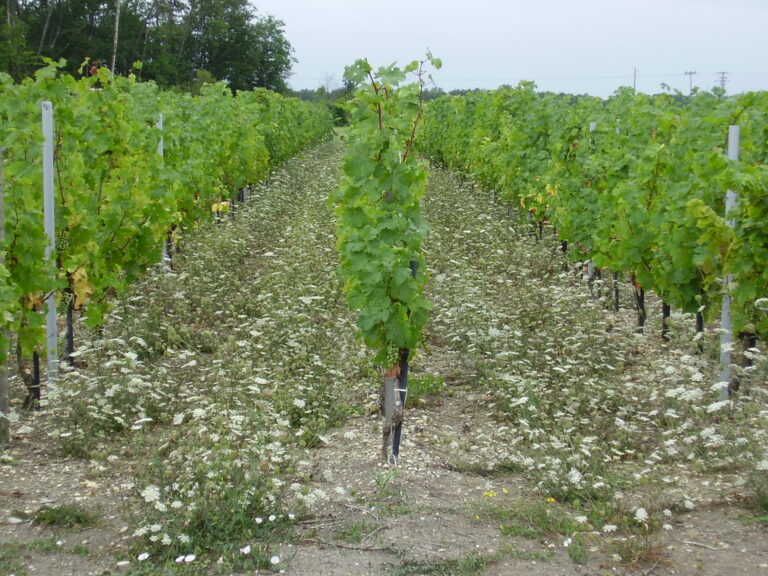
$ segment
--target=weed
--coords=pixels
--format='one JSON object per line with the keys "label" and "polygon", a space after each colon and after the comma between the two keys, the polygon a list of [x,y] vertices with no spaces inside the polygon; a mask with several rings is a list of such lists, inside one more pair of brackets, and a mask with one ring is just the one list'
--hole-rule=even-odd
{"label": "weed", "polygon": [[413,575],[436,576],[472,576],[481,574],[486,567],[502,557],[501,552],[491,556],[482,556],[472,553],[460,559],[448,559],[436,561],[414,560],[405,560],[398,566],[387,572],[387,576],[402,576]]}
{"label": "weed", "polygon": [[58,550],[61,545],[55,536],[50,538],[44,539],[34,540],[23,545],[24,550],[39,552],[48,553]]}
{"label": "weed", "polygon": [[574,534],[571,538],[567,548],[569,556],[574,563],[583,565],[587,563],[588,557],[588,553],[583,541],[583,537],[579,534]]}
{"label": "weed", "polygon": [[5,574],[14,574],[17,576],[26,576],[27,572],[21,561],[23,551],[21,544],[15,543],[6,543],[0,544],[0,573]]}
{"label": "weed", "polygon": [[445,382],[443,377],[430,374],[417,375],[411,374],[408,379],[407,407],[418,407],[426,405],[429,398],[439,397],[444,388]]}
{"label": "weed", "polygon": [[48,526],[66,528],[91,526],[97,524],[97,517],[91,512],[75,504],[64,504],[53,507],[43,506],[34,516],[34,522]]}
{"label": "weed", "polygon": [[531,539],[554,535],[562,535],[567,536],[580,530],[580,524],[566,510],[563,506],[553,502],[540,502],[519,500],[511,504],[499,505],[485,501],[478,514],[481,517],[487,515],[500,522],[500,530],[502,534],[512,536],[520,536]]}
{"label": "weed", "polygon": [[660,549],[658,541],[654,536],[646,534],[644,535],[633,535],[613,539],[608,545],[608,550],[619,558],[622,563],[631,565],[640,564],[648,564],[653,562],[660,556]]}
{"label": "weed", "polygon": [[750,507],[760,516],[765,517],[768,513],[768,460],[762,460],[758,466],[747,475],[747,486],[751,489],[752,493],[749,499]]}
{"label": "weed", "polygon": [[364,521],[360,521],[344,525],[336,529],[334,535],[335,539],[345,541],[351,544],[361,544],[368,534],[375,531],[375,527]]}
{"label": "weed", "polygon": [[25,567],[22,560],[27,553],[50,553],[59,549],[58,541],[56,537],[46,538],[47,539],[34,540],[23,544],[15,542],[0,543],[0,574],[5,574],[19,576],[27,576],[28,572]]}
{"label": "weed", "polygon": [[485,500],[478,509],[477,518],[490,517],[499,523],[500,532],[504,535],[536,539],[556,537],[562,541],[574,563],[585,564],[588,559],[588,550],[585,542],[589,535],[599,531],[616,534],[608,539],[611,552],[626,562],[640,562],[652,556],[654,541],[651,536],[660,526],[658,515],[643,508],[638,508],[630,512],[603,501],[589,502],[579,502],[575,505],[560,503],[551,497],[543,501],[517,500],[511,502],[495,499],[495,492],[486,490],[485,495],[494,497]]}
{"label": "weed", "polygon": [[381,495],[389,494],[392,489],[391,483],[400,476],[400,471],[396,468],[388,468],[385,472],[373,471],[373,477],[375,482]]}

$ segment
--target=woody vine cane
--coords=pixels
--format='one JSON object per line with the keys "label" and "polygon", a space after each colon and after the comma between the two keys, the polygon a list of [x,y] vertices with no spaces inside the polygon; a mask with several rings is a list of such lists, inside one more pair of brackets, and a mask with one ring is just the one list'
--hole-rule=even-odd
{"label": "woody vine cane", "polygon": [[427,275],[421,244],[429,228],[420,213],[420,200],[426,188],[426,169],[415,151],[416,130],[423,115],[422,91],[429,77],[425,71],[426,63],[438,69],[441,62],[428,54],[426,60],[413,62],[401,69],[393,65],[374,70],[366,60],[359,60],[344,73],[358,88],[350,104],[351,125],[343,165],[344,176],[338,189],[332,196],[337,218],[337,249],[340,255],[340,271],[350,309],[358,312],[357,325],[359,337],[376,352],[374,361],[382,370],[384,403],[383,456],[389,462],[395,461],[398,455],[409,359],[417,348],[430,306],[423,294]]}

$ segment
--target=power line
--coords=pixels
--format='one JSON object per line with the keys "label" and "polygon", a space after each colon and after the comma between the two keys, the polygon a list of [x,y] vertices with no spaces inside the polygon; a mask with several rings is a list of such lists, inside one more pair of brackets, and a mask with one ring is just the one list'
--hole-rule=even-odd
{"label": "power line", "polygon": [[721,89],[725,90],[725,85],[727,81],[727,74],[729,74],[725,71],[722,71],[718,73],[720,78],[720,85]]}
{"label": "power line", "polygon": [[685,71],[684,74],[689,76],[689,94],[692,93],[692,77],[698,72],[694,71]]}

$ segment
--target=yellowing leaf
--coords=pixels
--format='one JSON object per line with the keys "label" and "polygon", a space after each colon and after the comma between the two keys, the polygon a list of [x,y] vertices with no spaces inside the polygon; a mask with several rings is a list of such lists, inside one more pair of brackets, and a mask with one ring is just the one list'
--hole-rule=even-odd
{"label": "yellowing leaf", "polygon": [[37,292],[35,293],[30,293],[23,297],[22,302],[24,307],[30,310],[36,310],[40,308],[44,302],[44,294],[41,292]]}
{"label": "yellowing leaf", "polygon": [[211,208],[212,212],[229,212],[230,206],[230,201],[221,201],[223,202],[214,203]]}
{"label": "yellowing leaf", "polygon": [[86,271],[84,267],[78,267],[70,276],[70,281],[75,300],[74,303],[74,308],[79,310],[85,305],[93,291],[92,287],[88,280]]}

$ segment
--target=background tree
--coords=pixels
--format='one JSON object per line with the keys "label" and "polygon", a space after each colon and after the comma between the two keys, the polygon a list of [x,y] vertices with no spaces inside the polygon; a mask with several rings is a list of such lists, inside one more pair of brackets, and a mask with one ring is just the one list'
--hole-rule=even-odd
{"label": "background tree", "polygon": [[29,51],[27,44],[27,25],[23,18],[22,8],[16,0],[6,0],[6,9],[0,24],[0,58],[4,64],[1,70],[11,75],[15,80],[19,80],[30,72],[33,68],[34,54]]}
{"label": "background tree", "polygon": [[[204,70],[216,80],[226,80],[233,90],[249,90],[260,86],[284,93],[293,62],[292,49],[284,34],[284,23],[269,15],[261,16],[244,0],[119,0],[14,0],[7,0],[5,17],[0,28],[0,56],[7,71],[18,80],[32,73],[45,57],[55,60],[66,59],[68,72],[77,73],[85,61],[109,64],[118,75],[132,72],[134,62],[143,62],[140,78],[154,80],[162,87],[190,87]],[[114,45],[116,35],[119,39],[116,51]]]}

